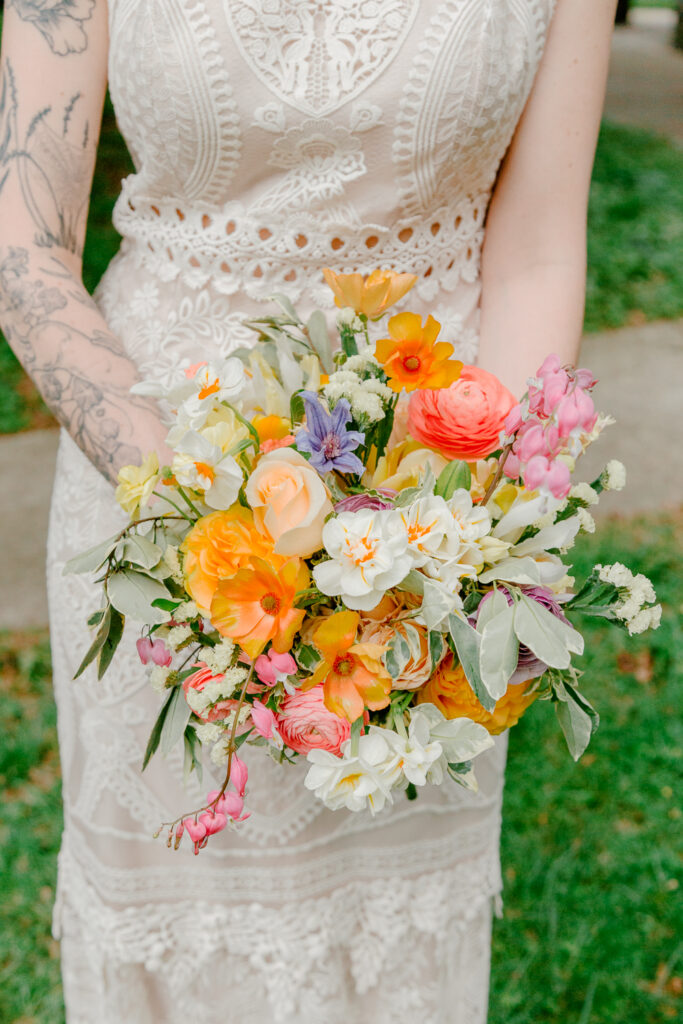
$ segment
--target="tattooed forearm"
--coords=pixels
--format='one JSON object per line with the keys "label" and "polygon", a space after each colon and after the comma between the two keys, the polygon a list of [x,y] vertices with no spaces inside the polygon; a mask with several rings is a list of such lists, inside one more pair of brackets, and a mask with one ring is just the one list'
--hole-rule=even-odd
{"label": "tattooed forearm", "polygon": [[15,171],[26,209],[36,229],[35,244],[46,248],[53,247],[63,248],[77,255],[81,254],[87,214],[87,200],[94,156],[88,145],[87,123],[85,132],[74,123],[74,111],[82,95],[76,92],[61,111],[48,105],[33,114],[23,137],[19,128],[17,89],[11,60],[5,60],[0,88],[0,194],[6,184],[11,170]]}
{"label": "tattooed forearm", "polygon": [[21,19],[34,25],[45,39],[53,53],[63,56],[73,53],[80,53],[87,49],[88,39],[86,32],[86,23],[91,19],[96,0],[8,0],[6,6],[13,8]]}
{"label": "tattooed forearm", "polygon": [[69,294],[76,284],[73,276],[69,283],[62,272],[52,278],[59,283],[50,283],[50,269],[40,265],[40,251],[15,246],[0,250],[0,321],[16,354],[33,379],[51,410],[98,469],[113,482],[121,465],[140,462],[142,457],[137,438],[144,437],[148,447],[156,447],[164,433],[157,410],[149,400],[131,395],[130,388],[135,379],[135,370],[116,338],[109,333],[93,302],[90,309],[70,301]]}

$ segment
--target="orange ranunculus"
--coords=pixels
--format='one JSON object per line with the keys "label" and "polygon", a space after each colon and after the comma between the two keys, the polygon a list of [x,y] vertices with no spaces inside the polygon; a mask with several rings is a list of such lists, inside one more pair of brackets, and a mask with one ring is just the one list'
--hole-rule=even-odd
{"label": "orange ranunculus", "polygon": [[439,665],[429,681],[418,691],[417,703],[433,703],[447,719],[466,717],[482,725],[492,734],[496,735],[515,725],[526,709],[538,696],[537,692],[528,695],[524,694],[530,681],[508,686],[507,692],[498,701],[493,712],[487,712],[478,701],[466,679],[463,669],[459,664],[454,667],[452,655],[448,655]]}
{"label": "orange ranunculus", "polygon": [[307,566],[298,557],[287,561],[277,569],[261,558],[252,558],[249,567],[240,568],[232,577],[219,581],[211,605],[211,621],[221,635],[228,637],[240,645],[252,659],[256,658],[270,640],[276,652],[285,653],[290,650],[296,633],[304,619],[305,611],[294,607],[296,595],[308,586],[310,578]]}
{"label": "orange ranunculus", "polygon": [[388,323],[389,338],[377,340],[375,354],[377,359],[382,365],[388,377],[388,386],[395,392],[412,391],[418,388],[447,388],[457,380],[463,365],[460,361],[451,359],[454,349],[449,343],[436,341],[441,326],[430,314],[423,327],[421,318],[418,314],[406,312],[393,316]]}
{"label": "orange ranunculus", "polygon": [[390,271],[376,270],[364,278],[360,273],[338,274],[325,267],[323,274],[327,283],[334,293],[336,305],[341,308],[351,308],[358,314],[363,314],[371,319],[377,318],[407,293],[417,279],[415,275]]}
{"label": "orange ranunculus", "polygon": [[220,580],[230,577],[240,569],[250,564],[252,556],[267,559],[274,565],[280,565],[286,559],[273,555],[273,542],[256,527],[252,511],[236,504],[226,511],[217,511],[199,519],[184,539],[180,549],[184,557],[183,568],[187,590],[203,614],[208,615],[215,590]]}
{"label": "orange ranunculus", "polygon": [[304,682],[302,688],[308,690],[322,682],[324,686],[324,703],[329,710],[351,722],[363,715],[365,709],[378,710],[387,706],[390,700],[391,678],[380,660],[386,645],[369,643],[354,643],[360,618],[357,612],[346,610],[331,615],[320,624],[313,634],[312,640],[322,655],[322,659],[312,676]]}
{"label": "orange ranunculus", "polygon": [[484,458],[500,447],[499,438],[507,414],[516,403],[515,397],[494,375],[478,367],[468,365],[463,368],[458,380],[447,389],[418,391],[410,397],[408,428],[411,436],[451,459],[460,459],[471,462]]}

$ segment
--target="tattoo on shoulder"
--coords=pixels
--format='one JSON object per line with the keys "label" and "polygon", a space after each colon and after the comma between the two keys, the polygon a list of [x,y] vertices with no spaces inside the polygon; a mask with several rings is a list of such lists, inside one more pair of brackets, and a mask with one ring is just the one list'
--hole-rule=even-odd
{"label": "tattoo on shoulder", "polygon": [[91,172],[94,156],[89,147],[87,126],[83,134],[74,115],[82,98],[80,93],[73,94],[60,111],[48,106],[36,111],[22,136],[19,131],[18,100],[13,67],[10,60],[5,60],[0,87],[0,193],[12,169],[16,172],[26,207],[36,227],[35,243],[43,248],[60,247],[80,256],[85,228]]}
{"label": "tattoo on shoulder", "polygon": [[34,25],[43,36],[54,53],[61,56],[65,56],[71,53],[80,53],[87,49],[88,43],[85,24],[92,16],[96,0],[9,0],[7,6],[13,8],[21,19]]}

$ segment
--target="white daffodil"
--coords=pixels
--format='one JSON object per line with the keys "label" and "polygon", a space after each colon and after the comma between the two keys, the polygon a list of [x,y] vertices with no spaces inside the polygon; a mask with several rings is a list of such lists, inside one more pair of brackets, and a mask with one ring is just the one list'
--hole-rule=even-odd
{"label": "white daffodil", "polygon": [[424,576],[422,606],[415,618],[430,630],[446,631],[449,617],[452,613],[462,612],[463,603],[458,591],[461,587],[459,578],[456,586],[449,585],[439,580]]}
{"label": "white daffodil", "polygon": [[308,753],[307,760],[310,766],[304,782],[305,786],[334,811],[343,807],[353,811],[370,810],[373,815],[382,809],[387,801],[392,802],[391,789],[400,775],[397,766],[398,760],[383,736],[367,734],[358,738],[358,754],[351,754],[351,741],[347,740],[342,746],[342,756],[338,757],[328,751],[315,749]]}
{"label": "white daffodil", "polygon": [[189,430],[177,444],[171,468],[178,483],[203,493],[206,504],[211,508],[218,510],[228,509],[236,500],[244,479],[243,472],[234,457],[224,454],[219,446],[211,443],[210,438],[197,431]]}
{"label": "white daffodil", "polygon": [[[435,758],[426,775],[426,781],[441,784],[449,764],[459,764],[470,761],[495,744],[492,737],[483,726],[467,718],[446,719],[433,704],[425,703],[410,709],[410,723],[408,734],[411,742],[415,749],[419,747],[425,750],[439,748],[439,756]],[[469,787],[476,788],[476,780],[470,774]]]}
{"label": "white daffodil", "polygon": [[413,557],[413,566],[417,568],[422,566],[439,551],[452,524],[453,516],[448,504],[443,497],[431,495],[419,499],[409,506],[396,510],[397,519],[402,525],[406,533],[408,549]]}
{"label": "white daffodil", "polygon": [[395,511],[379,510],[363,510],[358,512],[344,512],[326,521],[322,534],[323,545],[331,559],[315,566],[313,574],[317,587],[327,596],[340,596],[348,608],[355,610],[369,610],[377,605],[387,590],[401,582],[413,566],[413,557],[408,548],[407,536]]}

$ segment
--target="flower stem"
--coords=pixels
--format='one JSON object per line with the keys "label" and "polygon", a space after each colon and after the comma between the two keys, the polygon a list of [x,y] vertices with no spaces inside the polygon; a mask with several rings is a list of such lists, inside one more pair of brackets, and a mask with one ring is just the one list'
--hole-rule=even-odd
{"label": "flower stem", "polygon": [[502,451],[498,466],[495,475],[482,500],[482,507],[487,504],[494,492],[502,476],[505,462],[512,448],[513,442],[508,443]]}

